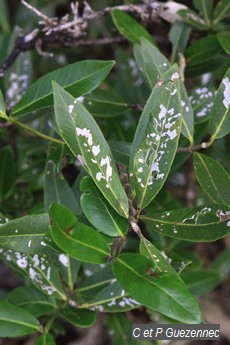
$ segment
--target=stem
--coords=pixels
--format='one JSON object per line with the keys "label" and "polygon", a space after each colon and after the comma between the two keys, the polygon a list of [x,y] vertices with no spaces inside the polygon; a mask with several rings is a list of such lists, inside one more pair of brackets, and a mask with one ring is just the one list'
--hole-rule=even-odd
{"label": "stem", "polygon": [[46,140],[51,141],[58,144],[64,144],[64,142],[58,139],[56,139],[47,135],[44,134],[24,124],[12,118],[1,112],[0,113],[0,117],[11,123],[16,125],[34,134],[35,135],[40,137]]}

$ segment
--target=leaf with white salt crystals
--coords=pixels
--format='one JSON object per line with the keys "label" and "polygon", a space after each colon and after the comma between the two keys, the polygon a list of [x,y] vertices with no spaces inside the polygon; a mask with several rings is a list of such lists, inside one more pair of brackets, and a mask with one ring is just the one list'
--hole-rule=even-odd
{"label": "leaf with white salt crystals", "polygon": [[229,207],[221,204],[212,204],[210,205],[204,205],[192,208],[179,209],[162,212],[150,211],[148,208],[148,213],[139,217],[151,228],[151,229],[160,233],[165,236],[187,241],[196,242],[211,242],[224,237],[230,233],[230,221],[228,220],[229,214]]}
{"label": "leaf with white salt crystals", "polygon": [[210,123],[209,121],[210,129],[212,134],[211,141],[216,140],[214,139],[220,138],[226,135],[230,132],[230,68],[229,68],[224,77],[218,89],[214,102],[210,116]]}
{"label": "leaf with white salt crystals", "polygon": [[144,109],[139,122],[132,145],[130,163],[130,172],[133,177],[131,181],[133,190],[136,196],[138,208],[142,209],[149,204],[162,187],[169,173],[176,152],[182,122],[181,111],[180,81],[177,67],[174,65],[165,73],[160,85],[157,83],[153,89]]}
{"label": "leaf with white salt crystals", "polygon": [[43,239],[45,235],[49,230],[49,218],[47,213],[29,215],[16,219],[10,221],[0,226],[0,246],[6,249],[13,250],[30,254],[36,254],[47,251],[45,246],[43,246]]}
{"label": "leaf with white salt crystals", "polygon": [[189,291],[183,281],[177,278],[177,276],[164,272],[159,272],[157,278],[154,274],[154,265],[152,261],[146,257],[135,253],[126,253],[119,256],[117,260],[113,262],[113,272],[118,281],[127,293],[129,293],[131,297],[147,307],[166,316],[185,323],[200,323],[202,320],[202,315],[198,303]]}
{"label": "leaf with white salt crystals", "polygon": [[200,123],[206,121],[209,117],[214,103],[213,103],[215,95],[215,91],[214,87],[210,86],[205,86],[201,87],[197,87],[190,91],[189,95],[189,99],[193,109],[194,113],[194,117],[195,123]]}
{"label": "leaf with white salt crystals", "polygon": [[56,121],[61,135],[67,144],[94,181],[97,186],[105,197],[115,210],[123,216],[128,218],[128,199],[121,184],[110,148],[96,122],[89,112],[76,100],[56,83],[53,83],[54,95],[54,104]]}
{"label": "leaf with white salt crystals", "polygon": [[22,253],[10,250],[4,250],[0,247],[0,257],[9,265],[18,270],[25,275],[43,292],[48,295],[58,299],[66,300],[66,296],[62,286],[60,278],[57,272],[56,266],[54,262],[52,262],[51,257],[44,255],[34,255]]}

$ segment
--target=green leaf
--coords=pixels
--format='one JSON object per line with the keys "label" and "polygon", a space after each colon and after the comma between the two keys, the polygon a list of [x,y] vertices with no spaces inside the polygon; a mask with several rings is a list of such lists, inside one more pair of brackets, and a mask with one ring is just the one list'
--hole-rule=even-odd
{"label": "green leaf", "polygon": [[198,65],[210,60],[210,56],[212,58],[216,55],[221,52],[222,48],[218,40],[216,35],[209,35],[196,41],[187,48],[184,54],[187,61],[187,64],[188,68],[195,65]]}
{"label": "green leaf", "polygon": [[60,171],[58,175],[56,172],[56,166],[54,162],[48,159],[45,173],[44,196],[45,210],[48,211],[50,205],[54,202],[61,204],[72,210],[72,212],[77,213],[78,211],[77,202],[74,196],[73,192],[61,172]]}
{"label": "green leaf", "polygon": [[194,142],[193,135],[194,137],[194,116],[192,107],[189,99],[187,93],[186,89],[183,83],[180,81],[181,98],[182,114],[182,124],[181,133],[190,141],[190,145],[193,146]]}
{"label": "green leaf", "polygon": [[43,241],[45,235],[49,230],[49,219],[48,214],[44,213],[40,214],[37,214],[25,216],[17,219],[12,220],[0,226],[0,247],[11,250],[22,252],[29,254],[37,254],[45,251],[45,244]]}
{"label": "green leaf", "polygon": [[85,309],[77,309],[68,305],[66,305],[62,310],[61,308],[60,316],[75,326],[80,327],[89,327],[93,325],[95,323],[96,319],[96,312],[94,311],[89,310]]}
{"label": "green leaf", "polygon": [[214,22],[212,23],[217,23],[219,22],[226,17],[229,17],[230,5],[229,0],[219,0],[214,10]]}
{"label": "green leaf", "polygon": [[85,60],[78,62],[60,68],[49,73],[37,80],[19,102],[14,109],[12,114],[15,116],[26,114],[35,110],[44,108],[53,105],[52,85],[51,83],[54,79],[58,83],[75,97],[81,96],[91,91],[100,85],[101,83],[106,77],[114,64],[114,61]]}
{"label": "green leaf", "polygon": [[162,54],[158,48],[154,46],[151,42],[145,38],[141,38],[141,53],[142,55],[144,72],[145,74],[151,90],[155,87],[157,81],[163,79],[164,74],[167,72],[170,66],[169,62],[166,57]]}
{"label": "green leaf", "polygon": [[0,117],[2,112],[2,114],[5,114],[6,110],[5,108],[5,104],[2,92],[0,89]]}
{"label": "green leaf", "polygon": [[4,301],[0,301],[0,331],[1,337],[17,337],[21,336],[35,333],[40,330],[39,323],[36,318],[27,311],[18,306],[8,302]]}
{"label": "green leaf", "polygon": [[[61,134],[63,138],[72,151],[78,158],[94,181],[104,196],[116,211],[127,218],[128,218],[128,200],[123,187],[120,181],[110,148],[96,122],[87,110],[59,86],[54,82],[54,96],[55,116]],[[79,156],[79,149],[81,154]]]}
{"label": "green leaf", "polygon": [[217,257],[212,266],[212,268],[218,271],[221,276],[222,279],[229,276],[230,274],[230,264],[229,266],[230,258],[230,248],[225,247],[227,248],[226,249],[220,253],[221,254]]}
{"label": "green leaf", "polygon": [[210,123],[209,121],[210,129],[212,134],[211,141],[216,140],[214,139],[220,138],[226,135],[230,132],[230,76],[230,68],[229,68],[224,77],[219,87],[216,95],[210,116]]}
{"label": "green leaf", "polygon": [[55,345],[55,341],[52,335],[48,333],[44,333],[46,334],[41,335],[37,340],[35,344],[36,345]]}
{"label": "green leaf", "polygon": [[192,208],[179,209],[163,212],[156,212],[155,210],[145,215],[141,215],[140,218],[149,225],[149,227],[165,236],[193,242],[211,242],[224,237],[230,233],[230,223],[221,221],[221,216],[224,216],[229,209],[226,205],[214,204],[204,206],[200,206]]}
{"label": "green leaf", "polygon": [[52,259],[52,256],[40,255],[33,255],[17,252],[10,250],[4,250],[0,247],[0,255],[6,263],[25,275],[30,279],[32,283],[36,285],[41,291],[48,295],[58,299],[66,300],[67,298],[63,289],[61,281],[57,271],[55,260],[58,257],[54,256],[55,259]]}
{"label": "green leaf", "polygon": [[222,33],[218,33],[217,37],[219,41],[219,42],[227,54],[230,54],[230,33],[228,32],[220,32]]}
{"label": "green leaf", "polygon": [[154,265],[151,260],[139,254],[128,253],[120,255],[118,259],[113,264],[113,271],[115,276],[125,290],[136,300],[147,307],[153,310],[183,323],[201,323],[202,317],[198,304],[194,298],[189,292],[183,282],[179,280],[173,275],[163,272],[158,274],[158,278],[154,277]]}
{"label": "green leaf", "polygon": [[196,177],[201,187],[212,200],[217,203],[222,203],[230,206],[230,176],[221,164],[212,158],[200,153],[194,153],[194,165]]}
{"label": "green leaf", "polygon": [[140,43],[141,36],[142,37],[144,37],[154,44],[156,44],[155,43],[152,37],[144,28],[144,27],[127,14],[125,12],[117,10],[113,10],[112,13],[112,17],[113,21],[117,28],[120,33],[130,41],[133,43]]}
{"label": "green leaf", "polygon": [[209,30],[209,26],[205,23],[204,19],[199,16],[195,11],[189,9],[187,10],[181,10],[177,11],[177,14],[181,16],[185,22],[189,24],[197,29],[201,31],[204,31]]}
{"label": "green leaf", "polygon": [[169,37],[170,41],[172,44],[173,50],[172,48],[171,61],[173,62],[178,59],[178,53],[183,53],[187,45],[191,30],[191,28],[187,23],[180,21],[175,21],[177,22],[173,23],[169,32]]}
{"label": "green leaf", "polygon": [[50,208],[51,226],[51,233],[54,240],[57,245],[65,252],[72,257],[79,260],[84,262],[95,263],[101,263],[105,262],[110,253],[109,248],[106,242],[103,238],[97,231],[82,223],[79,223],[71,211],[63,206],[54,203]]}
{"label": "green leaf", "polygon": [[133,176],[132,187],[136,195],[138,208],[142,209],[149,204],[162,187],[169,173],[177,148],[181,124],[181,109],[180,86],[179,75],[175,65],[164,74],[163,85],[155,85],[143,111],[138,125],[132,145],[130,161],[130,172]]}
{"label": "green leaf", "polygon": [[0,149],[0,162],[1,160],[0,169],[0,201],[2,201],[11,191],[13,185],[15,181],[15,159],[13,153],[12,148],[8,146],[6,146]]}
{"label": "green leaf", "polygon": [[181,277],[184,281],[191,293],[197,296],[204,295],[213,290],[216,286],[220,284],[221,281],[221,277],[217,270],[208,270],[194,271],[186,272],[182,272]]}
{"label": "green leaf", "polygon": [[2,0],[0,3],[0,24],[1,28],[4,33],[9,33],[10,31],[10,23],[8,9],[6,2],[6,0]]}
{"label": "green leaf", "polygon": [[162,254],[151,242],[144,238],[142,238],[140,242],[140,252],[141,254],[154,262],[155,271],[158,272],[167,272],[173,275],[173,274],[177,276],[178,276],[172,267],[169,263],[168,259],[165,253]]}
{"label": "green leaf", "polygon": [[48,314],[56,308],[56,304],[54,298],[43,293],[39,290],[37,289],[33,286],[22,286],[15,289],[11,292],[9,294],[8,298],[9,302],[11,302],[23,308],[29,312],[33,315],[37,317]]}
{"label": "green leaf", "polygon": [[126,166],[130,165],[129,164],[130,152],[131,148],[131,144],[128,142],[118,141],[114,141],[110,140],[109,143],[113,156],[116,162],[120,163]]}
{"label": "green leaf", "polygon": [[212,107],[214,103],[215,91],[214,87],[210,86],[205,86],[201,87],[197,87],[192,90],[189,94],[189,99],[191,103],[194,112],[195,122],[196,123],[200,123],[205,121],[208,119],[212,109]]}
{"label": "green leaf", "polygon": [[112,90],[110,89],[96,89],[96,90],[89,94],[84,97],[84,103],[83,103],[86,108],[93,116],[98,117],[104,117],[108,118],[118,116],[118,115],[122,115],[129,110],[129,108],[126,102],[118,95]]}
{"label": "green leaf", "polygon": [[87,176],[82,179],[80,186],[80,189],[83,194],[81,196],[81,206],[83,211],[85,215],[92,225],[96,228],[101,232],[109,236],[123,236],[127,233],[128,229],[128,220],[120,216],[111,206],[106,200],[100,192],[95,185],[93,181],[90,177]]}
{"label": "green leaf", "polygon": [[199,12],[201,13],[207,24],[207,25],[211,25],[210,24],[212,17],[212,13],[214,2],[213,0],[193,0],[194,5]]}

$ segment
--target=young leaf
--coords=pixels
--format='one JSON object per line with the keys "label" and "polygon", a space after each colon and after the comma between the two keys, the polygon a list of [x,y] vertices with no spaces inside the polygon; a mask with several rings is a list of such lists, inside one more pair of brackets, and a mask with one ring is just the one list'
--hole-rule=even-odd
{"label": "young leaf", "polygon": [[85,215],[92,225],[96,228],[101,232],[109,236],[119,236],[123,237],[127,233],[128,229],[128,220],[120,216],[111,206],[96,187],[93,181],[90,177],[86,176],[81,182],[80,189],[83,194],[81,196],[81,206],[83,211]]}
{"label": "young leaf", "polygon": [[4,301],[0,301],[0,333],[2,338],[9,337],[17,337],[35,333],[40,331],[40,329],[38,320],[31,314],[27,311],[20,307],[11,303]]}
{"label": "young leaf", "polygon": [[0,168],[0,201],[2,201],[10,192],[14,183],[15,177],[15,159],[11,147],[7,146],[6,146],[0,149],[0,157],[1,161]]}
{"label": "young leaf", "polygon": [[229,234],[230,232],[230,222],[224,221],[221,218],[228,214],[229,209],[226,205],[212,204],[213,205],[201,206],[191,208],[179,209],[163,212],[152,211],[145,215],[141,215],[140,218],[149,225],[150,228],[162,234],[163,235],[182,240],[194,242],[211,242],[221,238]]}
{"label": "young leaf", "polygon": [[25,309],[33,315],[37,317],[48,314],[56,308],[56,304],[54,298],[45,294],[31,285],[32,286],[22,286],[15,289],[11,292],[9,293],[8,297],[8,301],[16,304],[21,307]]}
{"label": "young leaf", "polygon": [[54,102],[56,122],[57,122],[60,132],[63,138],[72,151],[78,158],[80,162],[86,169],[104,196],[116,211],[127,218],[128,218],[128,199],[122,186],[119,178],[109,145],[107,143],[97,123],[84,107],[80,104],[70,95],[54,82],[53,86],[54,90]]}
{"label": "young leaf", "polygon": [[65,300],[67,298],[63,289],[59,275],[58,275],[55,263],[53,261],[51,256],[39,255],[33,255],[17,252],[10,250],[4,250],[0,247],[0,254],[3,259],[10,265],[14,268],[18,270],[29,278],[40,290],[48,295],[58,299]]}
{"label": "young leaf", "polygon": [[6,110],[5,108],[5,104],[2,92],[0,89],[0,116],[2,112],[2,114],[5,114]]}
{"label": "young leaf", "polygon": [[212,200],[217,203],[222,203],[230,206],[230,177],[226,170],[225,170],[221,164],[212,158],[200,153],[194,153],[194,163],[195,173],[198,181],[201,187]]}
{"label": "young leaf", "polygon": [[130,172],[133,176],[132,187],[136,195],[138,208],[142,209],[149,204],[162,187],[168,175],[176,152],[181,125],[181,109],[180,86],[179,75],[176,66],[172,66],[164,75],[161,85],[156,84],[147,102],[140,119],[132,145],[130,163]]}
{"label": "young leaf", "polygon": [[69,255],[74,258],[84,262],[95,263],[104,263],[109,255],[110,253],[109,248],[106,242],[100,234],[96,231],[83,223],[79,223],[71,211],[63,206],[54,203],[51,207],[49,212],[51,220],[51,233],[53,238],[55,242],[58,246],[60,248]]}
{"label": "young leaf", "polygon": [[93,325],[95,323],[96,319],[96,313],[93,311],[85,309],[77,309],[68,305],[66,305],[62,310],[61,308],[60,317],[61,317],[75,326],[80,327],[89,327]]}
{"label": "young leaf", "polygon": [[210,123],[209,121],[210,129],[212,134],[211,141],[216,140],[214,139],[220,138],[226,135],[230,132],[230,68],[229,68],[226,73],[218,89],[216,96],[214,100],[214,104],[211,111],[210,118]]}
{"label": "young leaf", "polygon": [[158,273],[158,277],[154,277],[154,265],[151,260],[139,254],[128,253],[120,255],[118,259],[113,262],[113,273],[124,289],[137,301],[151,309],[176,320],[185,323],[201,323],[202,317],[198,304],[193,296],[188,291],[184,283],[175,276],[164,272]]}
{"label": "young leaf", "polygon": [[6,223],[1,225],[0,230],[0,247],[11,250],[16,251],[23,252],[29,254],[37,254],[46,251],[43,240],[45,235],[49,230],[49,218],[47,213],[29,215],[16,219],[10,221]]}
{"label": "young leaf", "polygon": [[152,37],[144,28],[144,27],[127,14],[125,12],[117,10],[113,10],[112,13],[112,18],[114,23],[121,34],[133,43],[140,43],[141,36],[142,37],[144,37],[154,44],[156,44],[155,43]]}
{"label": "young leaf", "polygon": [[75,97],[81,96],[91,91],[101,84],[101,83],[107,76],[114,64],[114,61],[85,60],[68,65],[53,71],[47,74],[36,81],[14,108],[12,115],[15,116],[26,114],[30,112],[53,105],[52,86],[51,82],[54,80],[58,83]]}

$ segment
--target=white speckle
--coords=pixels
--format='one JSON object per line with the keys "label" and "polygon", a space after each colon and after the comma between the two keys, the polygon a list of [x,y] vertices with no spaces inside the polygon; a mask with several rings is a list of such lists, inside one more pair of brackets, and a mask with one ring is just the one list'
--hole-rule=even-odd
{"label": "white speckle", "polygon": [[34,267],[37,267],[39,265],[40,261],[38,255],[36,255],[38,254],[34,255],[32,259]]}
{"label": "white speckle", "polygon": [[160,120],[166,116],[167,110],[164,106],[165,105],[161,104],[160,107],[161,110],[159,114],[159,120]]}
{"label": "white speckle", "polygon": [[140,158],[139,157],[138,162],[143,163],[144,163],[144,160]]}
{"label": "white speckle", "polygon": [[78,103],[76,102],[83,103],[84,102],[84,98],[85,97],[81,96],[79,97],[74,100],[74,104]]}
{"label": "white speckle", "polygon": [[69,105],[68,108],[69,113],[71,114],[74,108],[74,105]]}
{"label": "white speckle", "polygon": [[106,304],[110,307],[111,306],[116,305],[116,299],[115,298],[109,303]]}
{"label": "white speckle", "polygon": [[169,94],[172,95],[172,96],[176,94],[177,90],[175,87],[174,91],[173,91]]}
{"label": "white speckle", "polygon": [[41,244],[42,246],[46,246],[46,243],[42,241]]}
{"label": "white speckle", "polygon": [[172,131],[168,130],[167,133],[168,137],[169,135],[170,140],[174,139],[177,135],[177,133],[175,129]]}
{"label": "white speckle", "polygon": [[103,177],[103,176],[101,172],[99,172],[96,174],[96,178],[99,182]]}
{"label": "white speckle", "polygon": [[177,72],[173,73],[171,77],[171,81],[173,81],[179,78],[179,74],[180,73]]}
{"label": "white speckle", "polygon": [[155,172],[153,171],[159,172],[159,163],[158,162],[154,162],[156,163],[152,164],[151,172]]}
{"label": "white speckle", "polygon": [[47,274],[46,276],[49,281],[50,279],[51,267],[48,267]]}
{"label": "white speckle", "polygon": [[167,67],[168,66],[167,63],[163,63],[163,66]]}
{"label": "white speckle", "polygon": [[226,108],[228,108],[230,105],[230,82],[228,77],[227,77],[223,79],[223,83],[225,86],[224,94],[224,98],[223,103]]}
{"label": "white speckle", "polygon": [[17,230],[16,228],[15,233],[18,233],[18,229]]}
{"label": "white speckle", "polygon": [[227,224],[228,227],[230,227],[230,221],[228,221]]}
{"label": "white speckle", "polygon": [[77,155],[77,158],[81,165],[84,166],[85,164],[84,159],[81,155]]}
{"label": "white speckle", "polygon": [[92,276],[93,272],[87,269],[86,270],[85,268],[84,273],[87,277]]}
{"label": "white speckle", "polygon": [[143,167],[140,167],[138,170],[138,172],[143,172]]}
{"label": "white speckle", "polygon": [[28,247],[31,247],[31,239],[28,243]]}
{"label": "white speckle", "polygon": [[26,268],[28,263],[27,258],[28,257],[24,256],[20,258],[17,260],[17,265],[22,268]]}
{"label": "white speckle", "polygon": [[43,286],[41,286],[42,290],[46,291],[48,295],[50,295],[57,290],[56,289],[54,286],[41,285]]}
{"label": "white speckle", "polygon": [[101,164],[100,162],[101,167],[105,165],[107,165],[106,170],[106,174],[105,179],[108,183],[110,179],[111,181],[112,172],[112,168],[110,164],[111,158],[107,155],[106,157],[101,159]]}
{"label": "white speckle", "polygon": [[100,148],[98,144],[97,146],[93,146],[92,148],[92,152],[94,156],[97,156],[99,154],[100,150]]}
{"label": "white speckle", "polygon": [[93,143],[92,135],[89,129],[85,128],[82,129],[77,127],[76,130],[77,135],[80,136],[80,135],[86,137],[89,145],[91,146]]}
{"label": "white speckle", "polygon": [[58,258],[59,258],[59,263],[60,261],[62,265],[66,267],[68,267],[68,258],[66,254],[60,254]]}

